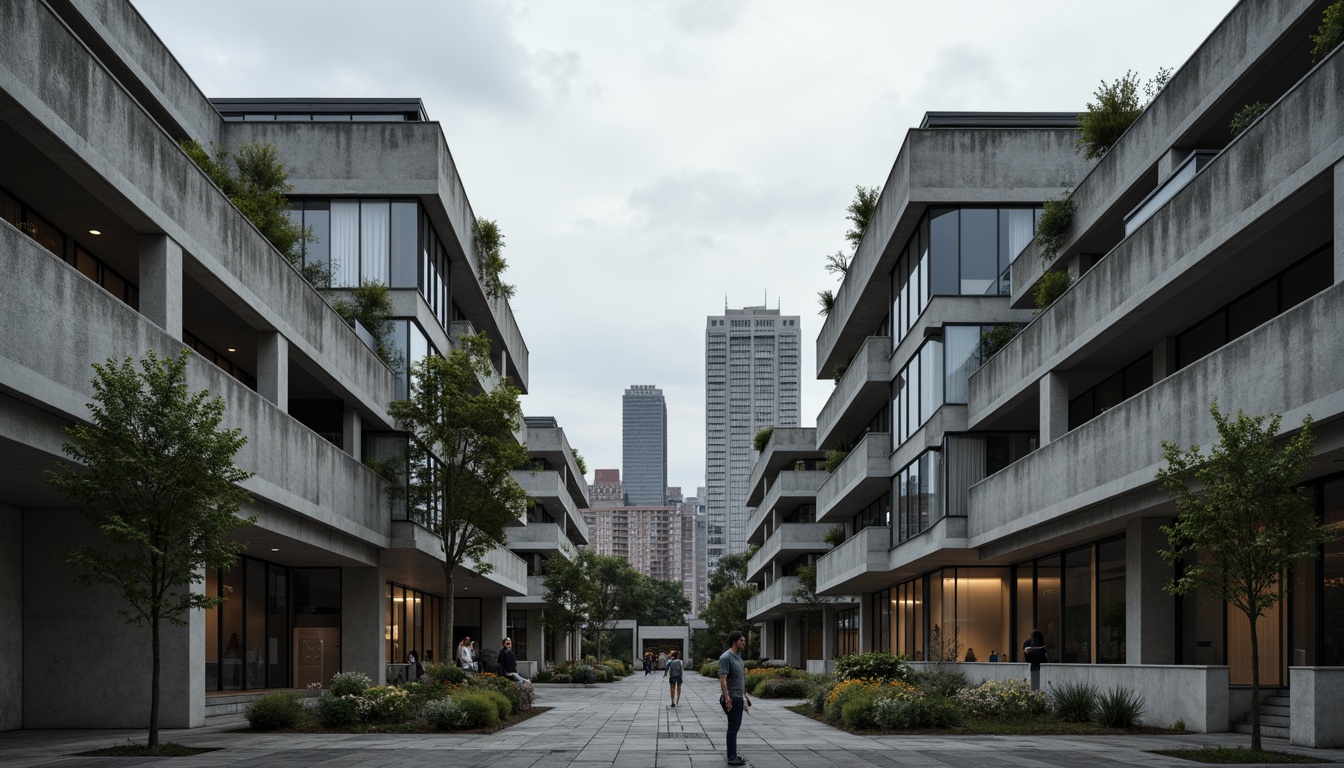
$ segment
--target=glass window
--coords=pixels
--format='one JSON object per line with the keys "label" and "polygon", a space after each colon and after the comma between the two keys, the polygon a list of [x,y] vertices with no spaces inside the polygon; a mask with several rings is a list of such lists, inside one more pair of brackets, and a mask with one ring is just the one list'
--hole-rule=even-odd
{"label": "glass window", "polygon": [[1032,562],[1015,566],[1016,592],[1016,603],[1015,607],[1016,619],[1015,628],[1016,634],[1010,641],[1012,653],[1010,657],[1012,661],[1022,661],[1021,648],[1037,625],[1035,618],[1035,588]]}
{"label": "glass window", "polygon": [[1336,480],[1325,485],[1323,490],[1324,504],[1324,524],[1330,526],[1336,534],[1336,539],[1324,545],[1324,555],[1320,562],[1323,589],[1322,600],[1321,656],[1318,664],[1324,666],[1344,666],[1344,480]]}
{"label": "glass window", "polygon": [[1282,311],[1286,311],[1333,284],[1333,258],[1332,249],[1328,247],[1282,273]]}
{"label": "glass window", "polygon": [[1049,657],[1053,660],[1060,660],[1061,622],[1061,560],[1059,555],[1038,560],[1036,572],[1037,587],[1036,598],[1036,628],[1042,631]]}
{"label": "glass window", "polygon": [[1125,539],[1115,539],[1098,545],[1097,590],[1097,626],[1096,663],[1125,663],[1126,630],[1125,617]]}
{"label": "glass window", "polygon": [[1277,281],[1271,281],[1228,306],[1228,339],[1232,340],[1269,321],[1278,314],[1278,288]]}
{"label": "glass window", "polygon": [[360,261],[359,257],[360,237],[360,206],[358,201],[331,201],[330,206],[330,249],[331,267],[333,271],[333,287],[356,287],[360,285]]}
{"label": "glass window", "polygon": [[1060,656],[1064,663],[1091,663],[1092,581],[1092,553],[1090,547],[1084,547],[1065,553],[1064,572],[1064,621],[1063,646]]}
{"label": "glass window", "polygon": [[304,225],[310,229],[313,235],[313,240],[309,241],[305,248],[305,263],[316,263],[327,269],[331,269],[330,243],[331,239],[331,224],[330,202],[323,200],[307,200],[304,205]]}
{"label": "glass window", "polygon": [[981,330],[979,326],[945,326],[944,330],[946,371],[944,396],[947,403],[964,403],[968,401],[968,378],[980,365]]}
{"label": "glass window", "polygon": [[958,245],[959,211],[955,209],[934,209],[930,215],[929,229],[930,241],[930,295],[953,295],[957,293],[960,279],[958,272]]}
{"label": "glass window", "polygon": [[1226,343],[1226,313],[1220,311],[1177,337],[1177,369],[1183,368],[1216,350]]}
{"label": "glass window", "polygon": [[394,201],[391,205],[391,263],[390,286],[398,288],[417,288],[417,253],[419,249],[417,228],[418,218],[418,204],[413,201]]}
{"label": "glass window", "polygon": [[1034,221],[1032,209],[1023,208],[1019,209],[1003,209],[999,211],[1000,240],[999,267],[1001,272],[1007,270],[1034,236]]}
{"label": "glass window", "polygon": [[920,373],[921,396],[920,411],[920,424],[927,421],[936,409],[943,404],[943,344],[935,340],[927,343],[921,352]]}
{"label": "glass window", "polygon": [[361,281],[376,281],[385,285],[389,285],[390,247],[390,213],[388,200],[362,200],[361,205]]}
{"label": "glass window", "polygon": [[998,269],[998,209],[967,208],[960,211],[960,295],[974,295],[997,294]]}

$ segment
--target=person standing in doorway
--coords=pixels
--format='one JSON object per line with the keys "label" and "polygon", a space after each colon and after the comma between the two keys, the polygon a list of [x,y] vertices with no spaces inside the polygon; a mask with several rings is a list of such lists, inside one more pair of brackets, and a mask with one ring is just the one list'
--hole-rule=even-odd
{"label": "person standing in doorway", "polygon": [[729,647],[719,658],[719,677],[721,685],[721,703],[727,715],[726,751],[728,765],[746,765],[746,760],[737,752],[737,736],[745,709],[750,706],[750,699],[745,690],[745,670],[742,655],[746,645],[746,636],[740,631],[732,631],[728,639]]}
{"label": "person standing in doorway", "polygon": [[680,656],[679,651],[673,650],[667,662],[664,677],[669,680],[671,708],[678,705],[682,688],[684,666]]}

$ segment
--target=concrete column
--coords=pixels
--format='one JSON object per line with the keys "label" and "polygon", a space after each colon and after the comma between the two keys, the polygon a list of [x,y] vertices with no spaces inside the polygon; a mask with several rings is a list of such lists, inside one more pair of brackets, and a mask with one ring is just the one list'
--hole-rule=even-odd
{"label": "concrete column", "polygon": [[139,253],[139,312],[178,340],[183,339],[182,322],[183,309],[182,286],[183,272],[181,247],[166,234],[141,235]]}
{"label": "concrete column", "polygon": [[1333,229],[1334,233],[1333,242],[1334,256],[1333,275],[1335,283],[1344,282],[1344,160],[1334,166],[1334,204]]}
{"label": "concrete column", "polygon": [[827,605],[822,608],[822,658],[828,671],[833,668],[835,656],[836,635],[837,627],[835,606]]}
{"label": "concrete column", "polygon": [[859,652],[865,653],[874,651],[872,636],[872,617],[873,595],[869,593],[864,593],[859,596]]}
{"label": "concrete column", "polygon": [[7,627],[0,635],[0,731],[16,730],[23,726],[22,708],[23,688],[23,568],[22,513],[19,509],[0,505],[0,626]]}
{"label": "concrete column", "polygon": [[1142,518],[1128,521],[1125,534],[1126,554],[1126,664],[1174,664],[1176,656],[1175,641],[1176,620],[1174,599],[1162,590],[1173,575],[1173,569],[1164,563],[1158,552],[1169,543],[1159,527],[1170,522],[1163,518]]}
{"label": "concrete column", "polygon": [[1172,174],[1185,160],[1191,154],[1192,150],[1188,148],[1172,147],[1158,160],[1158,184],[1160,185],[1168,179]]}
{"label": "concrete column", "polygon": [[342,446],[345,451],[357,460],[363,461],[362,446],[362,418],[357,410],[347,405],[344,410],[342,421]]}
{"label": "concrete column", "polygon": [[542,609],[528,609],[527,614],[527,624],[526,635],[527,651],[525,660],[536,661],[539,669],[544,667],[545,660],[546,632],[542,621],[544,613]]}
{"label": "concrete column", "polygon": [[1044,375],[1039,381],[1039,443],[1043,446],[1063,436],[1068,430],[1068,402],[1069,394],[1066,373],[1053,371]]}
{"label": "concrete column", "polygon": [[258,332],[257,374],[258,392],[282,411],[288,411],[288,341],[281,333],[269,331]]}
{"label": "concrete column", "polygon": [[481,650],[488,650],[497,655],[502,646],[502,642],[506,631],[506,597],[482,597],[481,602],[481,636],[477,647]]}
{"label": "concrete column", "polygon": [[1176,371],[1176,338],[1172,336],[1160,337],[1155,343],[1152,352],[1152,377],[1154,383],[1162,380]]}
{"label": "concrete column", "polygon": [[357,671],[368,675],[376,685],[386,684],[385,633],[389,618],[386,613],[386,588],[382,568],[378,566],[366,567],[342,567],[341,671]]}
{"label": "concrete column", "polygon": [[797,668],[805,668],[806,660],[803,653],[804,645],[804,639],[802,635],[802,614],[797,612],[786,614],[785,621],[785,662],[790,666]]}

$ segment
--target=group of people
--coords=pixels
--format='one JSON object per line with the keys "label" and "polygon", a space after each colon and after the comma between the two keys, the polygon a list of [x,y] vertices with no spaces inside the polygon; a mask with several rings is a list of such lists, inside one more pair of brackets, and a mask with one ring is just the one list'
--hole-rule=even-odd
{"label": "group of people", "polygon": [[[507,637],[502,640],[502,646],[498,656],[499,675],[511,679],[520,686],[525,685],[525,679],[517,672],[517,659],[512,647],[512,639]],[[480,663],[473,640],[468,636],[460,641],[454,653],[454,663],[470,675],[480,671]],[[411,650],[408,654],[407,660],[410,665],[413,679],[418,679],[424,675],[424,669],[416,650]]]}

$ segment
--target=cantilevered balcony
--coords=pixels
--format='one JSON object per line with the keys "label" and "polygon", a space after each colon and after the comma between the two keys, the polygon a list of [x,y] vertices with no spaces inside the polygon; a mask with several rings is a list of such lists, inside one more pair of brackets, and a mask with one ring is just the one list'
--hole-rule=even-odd
{"label": "cantilevered balcony", "polygon": [[824,552],[831,547],[823,541],[826,531],[832,526],[820,523],[787,523],[780,525],[777,529],[763,544],[754,556],[749,560],[747,568],[747,579],[752,580],[774,561],[787,562],[802,554]]}
{"label": "cantilevered balcony", "polygon": [[525,527],[511,528],[507,531],[507,547],[513,552],[536,552],[548,554],[559,554],[571,560],[577,557],[578,549],[558,524],[550,523],[529,523]]}
{"label": "cantilevered balcony", "polygon": [[782,617],[785,612],[797,602],[792,595],[799,586],[799,581],[797,577],[785,577],[778,579],[748,600],[747,609],[747,617],[749,621],[756,621],[773,619]]}
{"label": "cantilevered balcony", "polygon": [[889,569],[890,528],[885,525],[864,528],[818,560],[817,567],[817,593],[825,595],[862,594],[889,586],[892,580]]}
{"label": "cantilevered balcony", "polygon": [[798,470],[780,472],[768,491],[753,511],[748,524],[748,542],[754,544],[762,544],[767,536],[766,523],[772,513],[776,514],[776,520],[801,505],[815,502],[817,491],[830,475],[823,470]]}
{"label": "cantilevered balcony", "polygon": [[526,594],[519,596],[510,596],[507,601],[509,608],[545,607],[545,580],[543,576],[526,576]]}
{"label": "cantilevered balcony", "polygon": [[801,459],[816,459],[824,457],[823,453],[817,450],[815,443],[816,428],[774,428],[770,439],[754,465],[749,480],[746,506],[757,507],[762,506],[762,500],[775,476]]}
{"label": "cantilevered balcony", "polygon": [[890,433],[869,433],[861,440],[817,491],[817,522],[835,523],[853,516],[889,489],[892,475],[890,458],[891,438]]}
{"label": "cantilevered balcony", "polygon": [[[512,475],[530,498],[542,505],[553,514],[563,511],[563,519],[557,519],[554,526],[565,531],[573,544],[587,544],[587,535],[586,526],[570,492],[560,473],[548,470],[540,471],[515,470]],[[509,546],[514,546],[512,537]]]}
{"label": "cantilevered balcony", "polygon": [[845,436],[854,434],[872,419],[873,414],[881,410],[891,396],[891,375],[889,361],[892,350],[890,337],[870,337],[864,341],[817,417],[816,439],[818,449],[832,449]]}

